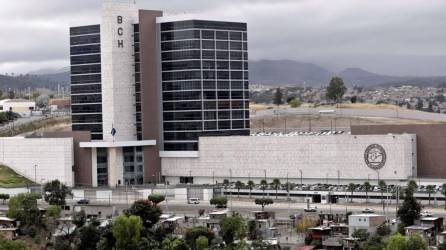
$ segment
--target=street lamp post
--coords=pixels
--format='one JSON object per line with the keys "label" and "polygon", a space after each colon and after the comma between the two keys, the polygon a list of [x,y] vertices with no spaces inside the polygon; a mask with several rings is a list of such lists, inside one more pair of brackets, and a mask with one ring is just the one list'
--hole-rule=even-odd
{"label": "street lamp post", "polygon": [[337,170],[337,174],[338,184],[338,189],[340,185],[340,170]]}
{"label": "street lamp post", "polygon": [[299,169],[300,174],[301,186],[301,190],[303,187],[303,173],[301,169]]}
{"label": "street lamp post", "polygon": [[37,170],[36,172],[37,168],[37,164],[34,165],[34,171],[35,169],[34,173],[35,171],[35,182],[37,185]]}

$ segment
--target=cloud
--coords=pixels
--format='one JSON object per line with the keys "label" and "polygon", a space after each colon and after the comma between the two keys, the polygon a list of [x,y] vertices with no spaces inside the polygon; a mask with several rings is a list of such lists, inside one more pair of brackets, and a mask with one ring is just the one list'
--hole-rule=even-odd
{"label": "cloud", "polygon": [[[407,74],[403,62],[395,63],[389,68],[384,63],[394,55],[400,58],[405,56],[429,58],[446,55],[446,16],[443,12],[446,8],[446,1],[442,0],[316,0],[224,0],[168,0],[139,0],[138,4],[139,8],[164,10],[165,15],[177,15],[219,19],[229,19],[242,20],[248,22],[249,50],[251,59],[289,59],[316,62],[336,70],[351,66],[366,67],[379,73],[398,74]],[[53,63],[55,67],[62,67],[67,65],[56,65],[60,62],[67,62],[69,50],[68,39],[68,27],[74,25],[96,23],[100,22],[100,1],[84,0],[69,1],[51,0],[24,0],[4,2],[0,11],[0,30],[3,34],[0,40],[0,73],[10,69],[19,72],[27,72],[32,65]],[[440,60],[421,60],[416,74],[441,74],[441,66],[429,67],[429,62],[436,63]],[[18,65],[17,69],[10,65]],[[370,57],[374,58],[372,63]]]}

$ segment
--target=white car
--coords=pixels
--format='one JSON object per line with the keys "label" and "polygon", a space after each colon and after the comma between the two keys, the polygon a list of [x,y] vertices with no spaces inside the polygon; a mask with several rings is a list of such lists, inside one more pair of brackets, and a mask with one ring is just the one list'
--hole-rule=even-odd
{"label": "white car", "polygon": [[422,217],[431,217],[434,215],[432,213],[425,210],[421,212],[420,215]]}
{"label": "white car", "polygon": [[188,200],[188,204],[199,204],[200,202],[201,201],[197,198],[189,198]]}
{"label": "white car", "polygon": [[308,206],[310,207],[304,208],[304,212],[317,212],[317,207],[313,206]]}
{"label": "white car", "polygon": [[366,208],[362,210],[362,213],[374,213],[374,209],[370,208]]}

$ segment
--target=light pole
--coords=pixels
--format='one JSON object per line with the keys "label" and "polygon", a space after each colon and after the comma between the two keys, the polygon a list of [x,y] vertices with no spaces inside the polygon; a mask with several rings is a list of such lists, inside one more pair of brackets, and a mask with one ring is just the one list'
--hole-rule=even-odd
{"label": "light pole", "polygon": [[34,165],[34,171],[35,169],[34,173],[35,171],[35,182],[37,185],[37,170],[36,172],[37,168],[37,164]]}
{"label": "light pole", "polygon": [[301,190],[303,190],[303,173],[301,169],[299,169],[300,174],[301,186]]}
{"label": "light pole", "polygon": [[338,186],[339,189],[340,183],[340,170],[337,170]]}

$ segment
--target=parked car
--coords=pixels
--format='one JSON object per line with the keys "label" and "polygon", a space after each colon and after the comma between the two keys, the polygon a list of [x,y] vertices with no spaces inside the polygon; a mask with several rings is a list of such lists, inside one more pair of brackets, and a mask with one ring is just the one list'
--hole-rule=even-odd
{"label": "parked car", "polygon": [[432,213],[425,210],[421,212],[420,215],[422,217],[431,217],[434,215]]}
{"label": "parked car", "polygon": [[78,201],[77,200],[77,204],[85,204],[83,205],[89,204],[89,200],[84,198],[85,199],[82,199]]}
{"label": "parked car", "polygon": [[374,209],[370,208],[366,208],[362,210],[362,213],[374,213]]}
{"label": "parked car", "polygon": [[309,206],[306,208],[304,208],[304,212],[317,212],[317,207],[313,206]]}
{"label": "parked car", "polygon": [[188,200],[188,204],[199,204],[200,202],[198,198],[189,198]]}

